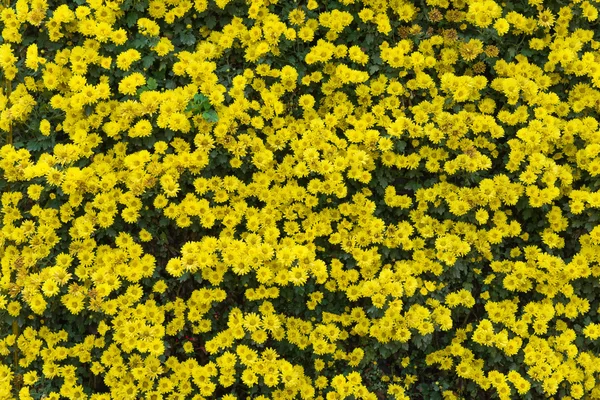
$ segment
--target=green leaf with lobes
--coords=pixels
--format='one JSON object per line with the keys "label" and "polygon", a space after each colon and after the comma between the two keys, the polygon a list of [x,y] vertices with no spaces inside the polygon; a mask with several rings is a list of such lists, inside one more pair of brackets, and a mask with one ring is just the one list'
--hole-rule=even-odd
{"label": "green leaf with lobes", "polygon": [[202,114],[203,118],[210,122],[218,122],[218,117],[217,113],[213,110],[208,110],[210,111],[206,111]]}

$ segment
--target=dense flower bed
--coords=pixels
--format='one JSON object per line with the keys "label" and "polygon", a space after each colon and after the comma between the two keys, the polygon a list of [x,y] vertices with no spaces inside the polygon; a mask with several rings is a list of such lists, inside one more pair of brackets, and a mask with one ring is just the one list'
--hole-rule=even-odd
{"label": "dense flower bed", "polygon": [[600,31],[596,1],[392,0],[149,0],[3,0],[0,16],[0,141],[1,236],[0,240],[0,399],[314,399],[599,398],[600,182]]}

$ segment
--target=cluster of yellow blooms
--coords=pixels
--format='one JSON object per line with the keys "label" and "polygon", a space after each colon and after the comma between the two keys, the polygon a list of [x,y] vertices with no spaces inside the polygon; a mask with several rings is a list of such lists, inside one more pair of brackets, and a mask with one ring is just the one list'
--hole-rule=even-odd
{"label": "cluster of yellow blooms", "polygon": [[[600,275],[600,125],[600,39],[596,33],[597,3],[589,1],[500,3],[493,0],[425,0],[421,8],[405,0],[356,0],[289,2],[278,0],[82,0],[70,5],[48,0],[16,0],[0,5],[0,138],[0,217],[0,399],[246,399],[409,399],[412,392],[427,397],[433,386],[445,399],[474,398],[489,390],[503,400],[526,396],[600,399],[600,303],[595,295]],[[205,100],[202,112],[195,109],[199,93]],[[219,118],[207,118],[209,107]]]}

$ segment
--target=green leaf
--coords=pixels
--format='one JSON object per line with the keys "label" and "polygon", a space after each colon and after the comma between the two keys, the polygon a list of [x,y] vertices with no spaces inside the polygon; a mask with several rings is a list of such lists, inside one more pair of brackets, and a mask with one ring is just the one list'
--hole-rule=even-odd
{"label": "green leaf", "polygon": [[127,26],[131,28],[132,27],[137,23],[138,17],[138,13],[136,12],[128,12],[126,17],[125,20]]}
{"label": "green leaf", "polygon": [[154,55],[150,54],[142,58],[142,64],[144,68],[148,68],[154,63],[155,59]]}
{"label": "green leaf", "polygon": [[200,106],[199,104],[194,102],[190,102],[186,108],[186,112],[192,112],[195,114],[197,114],[201,112],[202,111]]}
{"label": "green leaf", "polygon": [[398,152],[403,153],[407,145],[407,144],[405,141],[399,140],[395,142],[395,148]]}
{"label": "green leaf", "polygon": [[183,33],[179,36],[179,38],[182,44],[186,46],[191,46],[195,44],[196,43],[196,39],[194,34],[188,31]]}
{"label": "green leaf", "polygon": [[515,47],[511,47],[507,50],[507,54],[511,60],[514,58],[517,52],[517,49]]}
{"label": "green leaf", "polygon": [[218,117],[217,113],[213,110],[208,110],[210,111],[205,111],[202,115],[204,119],[210,122],[218,122]]}
{"label": "green leaf", "polygon": [[207,17],[205,20],[207,28],[211,30],[216,26],[216,22],[217,22],[215,17],[213,16],[209,16],[211,17]]}
{"label": "green leaf", "polygon": [[157,89],[158,85],[157,86],[157,81],[153,78],[152,77],[148,79],[147,82],[146,86],[147,86],[149,90],[153,90]]}
{"label": "green leaf", "polygon": [[133,47],[138,49],[144,47],[147,43],[147,39],[143,37],[139,37],[138,35],[138,37],[131,42],[131,43]]}
{"label": "green leaf", "polygon": [[145,11],[148,5],[147,1],[143,0],[141,1],[136,1],[134,5],[134,8],[139,11],[141,12]]}
{"label": "green leaf", "polygon": [[27,45],[27,46],[31,44],[35,41],[36,41],[37,37],[33,35],[31,35],[23,38],[22,45]]}
{"label": "green leaf", "polygon": [[208,101],[208,98],[201,93],[196,93],[198,94],[194,95],[193,101],[199,103],[205,102]]}

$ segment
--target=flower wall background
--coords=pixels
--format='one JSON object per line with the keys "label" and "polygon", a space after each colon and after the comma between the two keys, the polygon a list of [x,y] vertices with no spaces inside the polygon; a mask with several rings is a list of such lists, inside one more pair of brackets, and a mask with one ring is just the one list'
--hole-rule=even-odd
{"label": "flower wall background", "polygon": [[2,226],[0,236],[0,399],[316,399],[599,398],[600,182],[600,31],[596,1],[586,1],[344,0],[336,1],[78,0],[72,1],[4,0],[0,14],[0,178]]}

